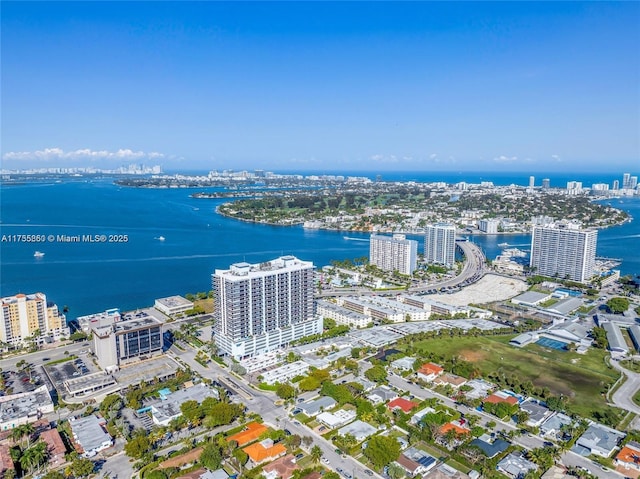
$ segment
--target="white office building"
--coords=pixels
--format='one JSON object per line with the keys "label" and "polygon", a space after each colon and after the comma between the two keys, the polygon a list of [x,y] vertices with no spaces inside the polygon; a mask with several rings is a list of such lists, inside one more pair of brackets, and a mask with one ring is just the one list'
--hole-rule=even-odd
{"label": "white office building", "polygon": [[427,225],[425,236],[425,250],[424,254],[425,260],[429,263],[434,263],[452,266],[455,262],[455,226],[448,223],[439,223],[432,225]]}
{"label": "white office building", "polygon": [[312,262],[303,261],[293,256],[285,256],[260,264],[236,263],[226,270],[216,270],[212,277],[216,308],[214,313],[215,319],[214,339],[221,353],[240,359],[275,350],[303,337],[322,333],[322,318],[315,313],[314,292],[314,266]]}
{"label": "white office building", "polygon": [[379,235],[371,235],[370,242],[370,263],[385,271],[397,271],[402,274],[411,275],[417,266],[417,251],[418,245],[417,241],[406,239],[405,235],[399,234],[395,234],[391,237]]}
{"label": "white office building", "polygon": [[530,267],[535,268],[535,273],[540,275],[582,282],[588,281],[594,274],[597,239],[597,231],[581,229],[579,224],[563,222],[547,226],[535,226],[533,230],[531,248]]}

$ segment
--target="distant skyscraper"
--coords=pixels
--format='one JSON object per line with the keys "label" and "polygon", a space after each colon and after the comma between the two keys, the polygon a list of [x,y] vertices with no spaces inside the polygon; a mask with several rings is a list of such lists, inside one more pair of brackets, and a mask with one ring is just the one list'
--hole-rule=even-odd
{"label": "distant skyscraper", "polygon": [[571,181],[567,182],[567,191],[569,195],[573,195],[580,194],[582,191],[583,186],[582,182],[574,181]]}
{"label": "distant skyscraper", "polygon": [[227,270],[216,270],[212,276],[212,280],[215,297],[215,325],[214,338],[220,352],[234,357],[238,359],[255,355],[279,348],[303,337],[322,333],[322,318],[315,315],[314,292],[314,266],[312,262],[302,261],[293,256],[284,256],[273,260],[259,264],[239,263],[234,264]]}
{"label": "distant skyscraper", "polygon": [[550,179],[548,178],[544,178],[542,181],[542,188],[545,189],[549,189],[550,187]]}
{"label": "distant skyscraper", "polygon": [[536,274],[581,282],[585,282],[591,278],[594,272],[597,240],[597,230],[581,230],[579,225],[568,223],[559,223],[554,225],[544,226],[535,226],[533,230],[531,248],[530,266],[535,269]]}
{"label": "distant skyscraper", "polygon": [[385,271],[396,271],[406,275],[411,275],[416,268],[417,264],[417,254],[418,242],[413,240],[407,240],[404,234],[396,234],[392,237],[377,235],[371,235],[370,242],[370,256],[369,263]]}
{"label": "distant skyscraper", "polygon": [[637,187],[638,183],[638,177],[636,176],[631,176],[629,182],[629,189],[634,189]]}
{"label": "distant skyscraper", "polygon": [[529,188],[534,188],[535,184],[535,176],[530,176],[529,179]]}
{"label": "distant skyscraper", "polygon": [[619,190],[619,180],[614,180],[613,183],[613,190]]}
{"label": "distant skyscraper", "polygon": [[629,188],[630,176],[631,176],[630,173],[624,173],[623,176],[622,188],[625,189]]}
{"label": "distant skyscraper", "polygon": [[425,250],[424,254],[425,260],[429,263],[443,264],[451,267],[455,262],[455,226],[448,223],[438,223],[426,226],[425,241]]}

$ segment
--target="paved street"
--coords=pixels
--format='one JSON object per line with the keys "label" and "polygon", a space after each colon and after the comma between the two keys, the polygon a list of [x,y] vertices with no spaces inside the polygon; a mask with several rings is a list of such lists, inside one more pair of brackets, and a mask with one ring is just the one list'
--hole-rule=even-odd
{"label": "paved street", "polygon": [[640,415],[640,407],[635,404],[632,398],[640,388],[640,374],[628,370],[622,367],[619,362],[612,359],[610,362],[613,368],[625,374],[627,377],[626,381],[617,389],[611,398],[614,405],[618,407],[634,413]]}

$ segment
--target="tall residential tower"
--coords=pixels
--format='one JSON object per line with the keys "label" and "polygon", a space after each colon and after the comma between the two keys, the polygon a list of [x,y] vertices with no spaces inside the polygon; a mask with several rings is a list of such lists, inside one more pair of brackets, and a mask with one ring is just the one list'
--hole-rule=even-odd
{"label": "tall residential tower", "polygon": [[3,323],[0,328],[0,341],[15,346],[23,344],[31,337],[38,341],[42,341],[46,339],[57,340],[61,336],[69,335],[69,330],[66,324],[65,316],[59,313],[56,304],[47,304],[46,295],[39,292],[32,294],[19,294],[1,299]]}
{"label": "tall residential tower", "polygon": [[395,234],[391,237],[373,234],[370,238],[370,252],[369,263],[385,271],[397,271],[402,274],[411,275],[416,268],[417,264],[417,251],[418,245],[417,241],[406,239],[405,235],[399,234]]}
{"label": "tall residential tower", "polygon": [[535,268],[535,273],[540,275],[582,282],[588,281],[594,273],[597,239],[597,230],[589,230],[581,229],[580,225],[573,223],[563,222],[546,226],[535,226],[533,230],[531,248],[530,267]]}
{"label": "tall residential tower", "polygon": [[426,263],[434,263],[441,264],[451,267],[455,262],[455,226],[448,223],[439,223],[432,225],[427,225],[425,236],[425,250],[424,255]]}
{"label": "tall residential tower", "polygon": [[273,260],[259,264],[237,263],[232,265],[226,270],[216,270],[212,277],[213,288],[215,295],[215,325],[214,338],[220,353],[232,356],[238,359],[252,356],[280,348],[297,339],[322,332],[322,319],[315,314],[314,293],[314,266],[312,262],[302,261],[293,256],[284,256]]}

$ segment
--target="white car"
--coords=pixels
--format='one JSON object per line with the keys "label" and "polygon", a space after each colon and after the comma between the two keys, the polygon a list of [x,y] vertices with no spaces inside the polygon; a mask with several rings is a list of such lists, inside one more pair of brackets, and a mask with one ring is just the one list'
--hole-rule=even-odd
{"label": "white car", "polygon": [[323,456],[321,459],[321,462],[325,464],[329,464],[330,462],[330,461],[327,457]]}

